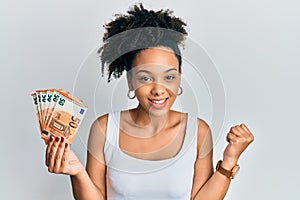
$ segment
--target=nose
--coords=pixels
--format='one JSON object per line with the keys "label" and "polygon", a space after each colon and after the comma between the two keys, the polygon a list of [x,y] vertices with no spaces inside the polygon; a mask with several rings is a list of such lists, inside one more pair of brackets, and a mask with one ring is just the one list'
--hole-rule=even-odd
{"label": "nose", "polygon": [[166,90],[164,86],[159,84],[153,84],[152,88],[151,89],[151,94],[155,96],[159,96],[165,94],[165,90]]}

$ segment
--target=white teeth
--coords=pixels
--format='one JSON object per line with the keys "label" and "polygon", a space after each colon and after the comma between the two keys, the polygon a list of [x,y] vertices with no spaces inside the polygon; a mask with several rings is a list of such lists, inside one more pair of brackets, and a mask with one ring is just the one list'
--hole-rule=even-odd
{"label": "white teeth", "polygon": [[163,100],[155,101],[157,100],[152,100],[152,102],[156,104],[160,104],[164,103],[166,99],[161,99]]}

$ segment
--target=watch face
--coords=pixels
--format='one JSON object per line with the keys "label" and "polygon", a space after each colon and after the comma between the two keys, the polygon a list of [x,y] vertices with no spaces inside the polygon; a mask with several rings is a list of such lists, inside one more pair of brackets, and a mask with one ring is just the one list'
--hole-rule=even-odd
{"label": "watch face", "polygon": [[234,167],[232,171],[233,175],[232,173],[232,177],[235,178],[237,175],[240,169],[240,165],[239,167],[238,165]]}

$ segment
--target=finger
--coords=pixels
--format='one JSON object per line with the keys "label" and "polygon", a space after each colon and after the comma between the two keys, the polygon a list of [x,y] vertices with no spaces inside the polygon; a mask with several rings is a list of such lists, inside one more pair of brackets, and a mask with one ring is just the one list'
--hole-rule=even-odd
{"label": "finger", "polygon": [[248,128],[243,122],[240,126],[246,131],[246,132],[251,133],[251,132]]}
{"label": "finger", "polygon": [[236,125],[236,130],[239,131],[240,135],[240,137],[248,137],[248,135],[247,131],[244,130],[241,126],[242,125],[238,125],[237,127]]}
{"label": "finger", "polygon": [[254,136],[253,135],[246,125],[245,124],[241,124],[240,127],[244,130],[245,136],[248,142],[250,143],[254,140]]}
{"label": "finger", "polygon": [[241,127],[247,130],[247,139],[250,143],[254,141],[254,135],[252,133],[245,124],[240,125],[243,126]]}
{"label": "finger", "polygon": [[230,132],[237,136],[238,137],[242,137],[243,135],[244,130],[240,127],[237,125],[238,126],[231,127]]}
{"label": "finger", "polygon": [[228,143],[233,144],[237,142],[238,140],[238,136],[237,136],[234,134],[230,132],[227,134],[226,140],[227,138],[227,142],[230,142]]}
{"label": "finger", "polygon": [[252,134],[250,132],[246,131],[245,131],[244,127],[243,129],[241,125],[236,128],[240,131],[241,135],[239,141],[243,142],[244,143],[248,143],[248,144],[252,142],[254,138]]}
{"label": "finger", "polygon": [[46,149],[45,162],[46,166],[50,165],[49,164],[49,154],[54,141],[54,138],[51,134],[49,141],[49,142]]}
{"label": "finger", "polygon": [[65,146],[64,151],[62,156],[61,165],[62,173],[67,173],[67,170],[66,172],[67,168],[69,159],[69,155],[70,151],[69,145],[70,144],[66,143],[63,145]]}
{"label": "finger", "polygon": [[54,172],[53,169],[54,169],[55,161],[55,160],[57,149],[59,145],[60,138],[59,137],[55,137],[55,140],[54,140],[49,153],[49,160],[48,171],[50,172]]}
{"label": "finger", "polygon": [[54,160],[55,158],[55,160],[53,168],[53,172],[56,173],[61,173],[61,166],[62,158],[64,151],[65,147],[64,142],[64,138],[62,137],[61,136],[60,140],[56,153]]}

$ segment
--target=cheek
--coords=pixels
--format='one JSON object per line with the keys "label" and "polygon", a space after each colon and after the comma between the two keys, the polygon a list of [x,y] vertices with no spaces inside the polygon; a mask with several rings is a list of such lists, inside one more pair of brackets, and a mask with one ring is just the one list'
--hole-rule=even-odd
{"label": "cheek", "polygon": [[172,92],[176,95],[177,95],[179,87],[180,87],[180,84],[177,84],[172,87],[171,88]]}
{"label": "cheek", "polygon": [[148,95],[151,91],[151,86],[149,85],[138,85],[135,89],[134,87],[136,96],[144,96]]}
{"label": "cheek", "polygon": [[180,81],[176,81],[171,83],[167,83],[163,86],[167,89],[168,92],[176,96],[177,96],[178,90],[180,86]]}

